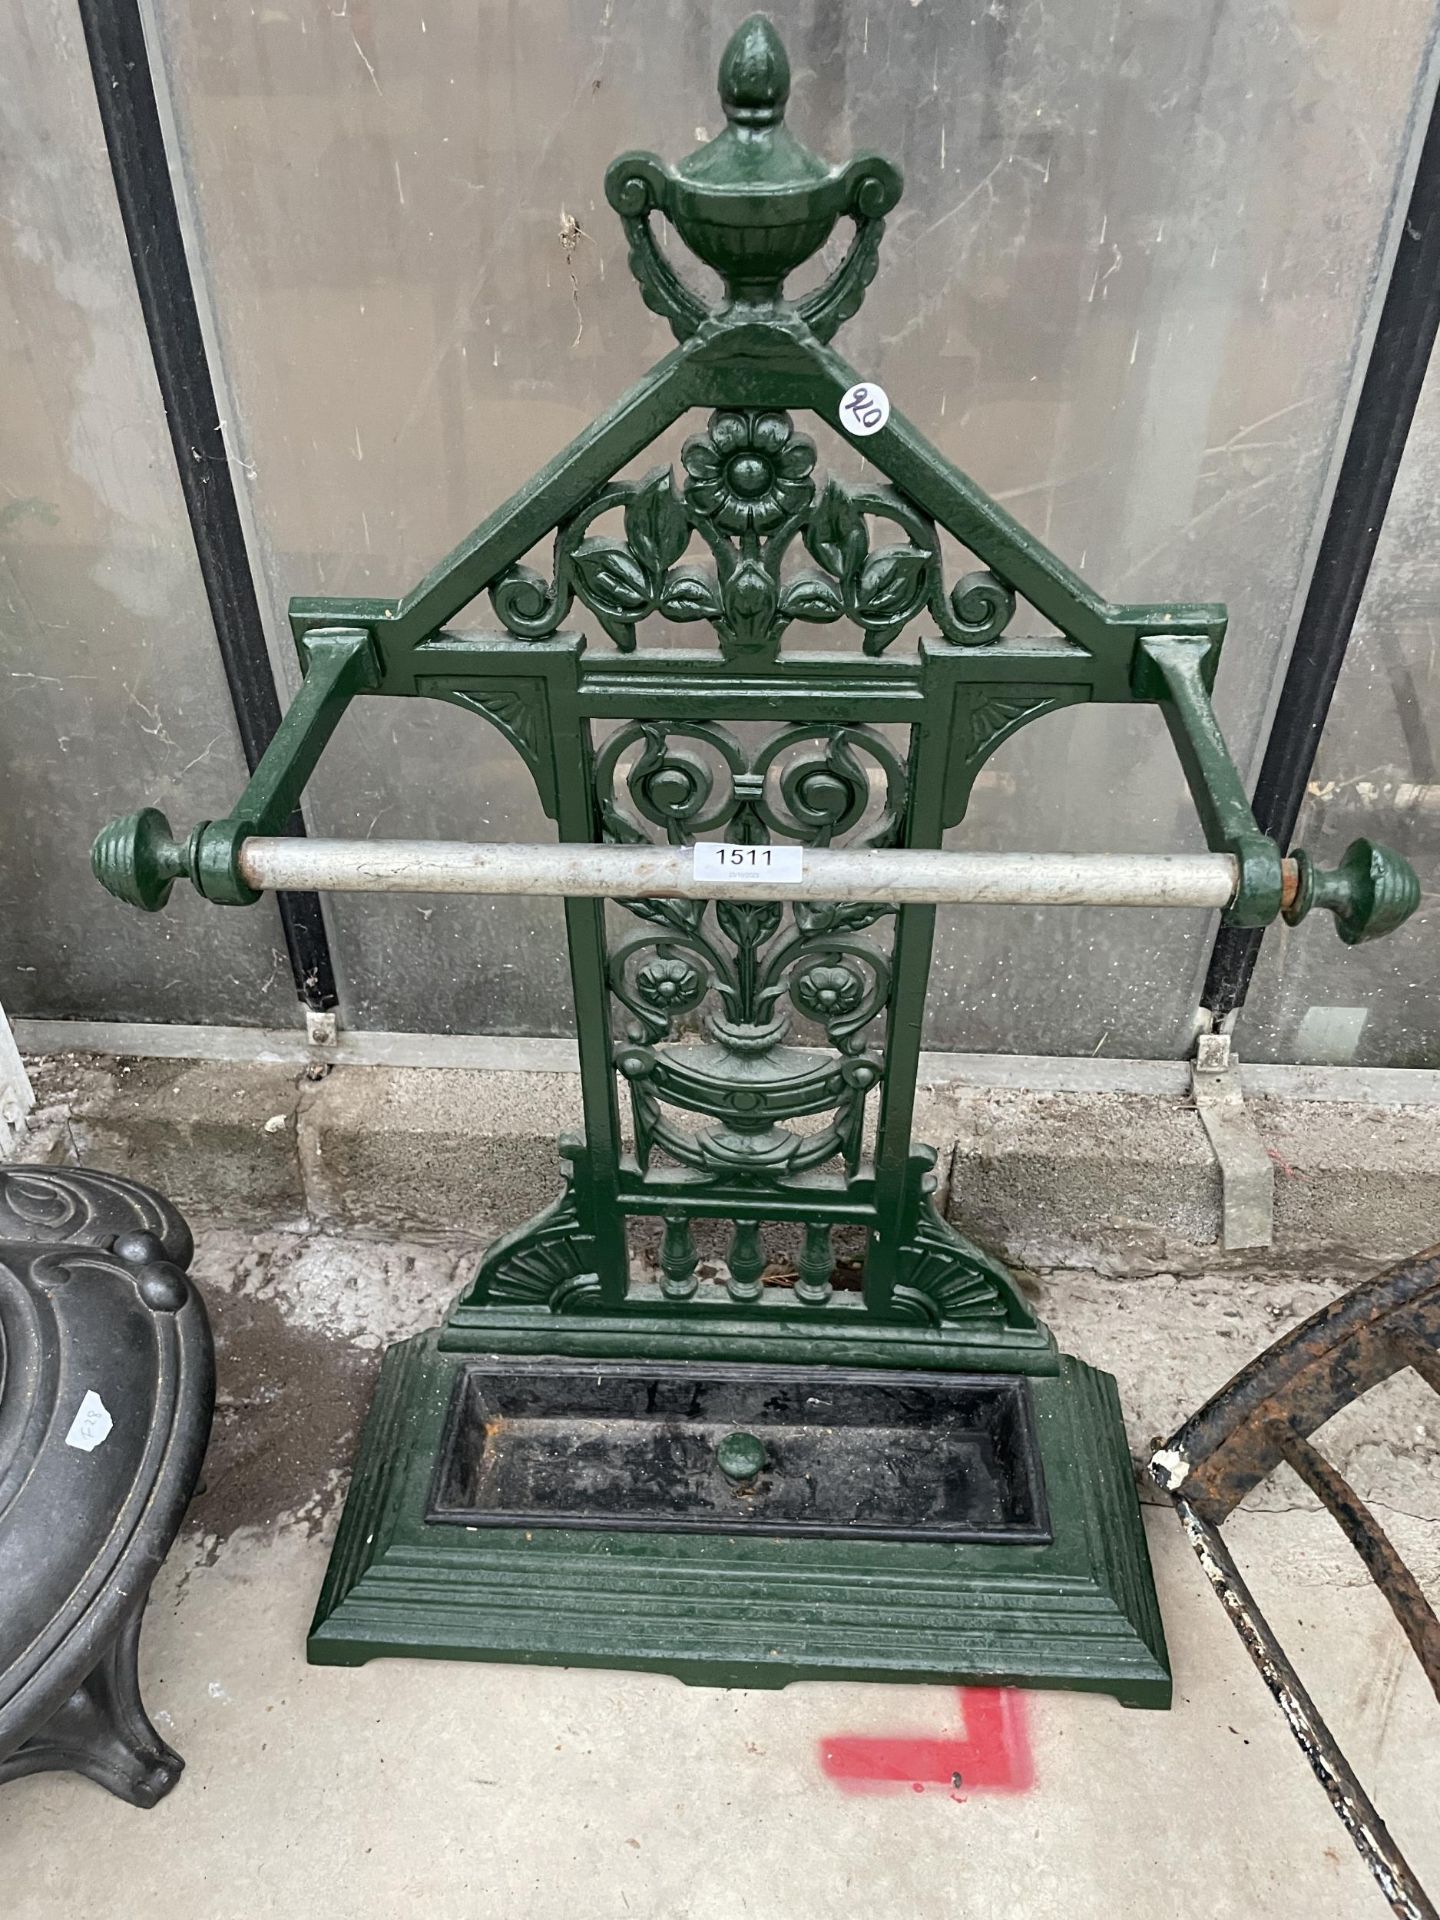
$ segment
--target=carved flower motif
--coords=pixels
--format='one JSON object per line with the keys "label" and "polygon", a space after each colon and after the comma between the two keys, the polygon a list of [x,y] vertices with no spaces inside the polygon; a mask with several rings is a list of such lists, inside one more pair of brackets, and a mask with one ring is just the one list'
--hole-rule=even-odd
{"label": "carved flower motif", "polygon": [[822,965],[809,968],[794,981],[790,997],[807,1013],[819,1020],[828,1020],[850,1013],[859,1005],[863,992],[863,984],[859,977],[847,967]]}
{"label": "carved flower motif", "polygon": [[704,995],[705,982],[699,970],[682,960],[658,958],[646,964],[636,976],[636,989],[641,999],[658,1011],[668,1013],[681,1011],[693,1005]]}
{"label": "carved flower motif", "polygon": [[813,493],[810,477],[816,457],[812,443],[794,437],[790,417],[780,412],[718,410],[711,416],[706,435],[690,439],[681,453],[687,476],[686,493],[691,506],[730,533],[765,532],[779,525],[788,515],[805,506]]}

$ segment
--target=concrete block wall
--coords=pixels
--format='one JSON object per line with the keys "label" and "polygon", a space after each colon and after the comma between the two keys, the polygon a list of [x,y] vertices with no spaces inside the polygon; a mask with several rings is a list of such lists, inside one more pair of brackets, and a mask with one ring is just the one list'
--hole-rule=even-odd
{"label": "concrete block wall", "polygon": [[[301,1221],[342,1231],[462,1235],[481,1242],[545,1205],[558,1188],[557,1135],[580,1128],[579,1075],[566,1071],[226,1063],[66,1054],[34,1059],[37,1152],[92,1162],[153,1182],[198,1218],[251,1229]],[[1078,1266],[1122,1276],[1268,1269],[1350,1274],[1440,1240],[1440,1104],[1259,1096],[1250,1106],[1276,1167],[1276,1245],[1262,1253],[1226,1254],[1218,1247],[1221,1185],[1199,1118],[1183,1092],[1054,1091],[979,1084],[931,1073],[918,1096],[914,1134],[938,1147],[948,1213],[964,1231],[1017,1266],[1036,1272]]]}

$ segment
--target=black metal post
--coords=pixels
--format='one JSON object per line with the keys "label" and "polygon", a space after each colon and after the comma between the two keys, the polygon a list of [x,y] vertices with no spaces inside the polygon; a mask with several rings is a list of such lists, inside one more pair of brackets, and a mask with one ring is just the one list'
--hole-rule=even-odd
{"label": "black metal post", "polygon": [[[247,764],[252,772],[279,724],[281,715],[202,334],[136,0],[78,0],[107,148],[187,512]],[[277,895],[297,993],[308,1009],[323,1011],[337,1005],[334,967],[317,894]],[[289,834],[305,833],[298,809],[287,825]]]}
{"label": "black metal post", "polygon": [[[1254,795],[1254,811],[1260,827],[1287,849],[1297,822],[1320,739],[1354,625],[1440,323],[1440,101],[1436,101],[1427,130],[1362,389]],[[1261,945],[1264,929],[1221,927],[1213,949],[1202,1000],[1218,1020],[1244,1004]]]}

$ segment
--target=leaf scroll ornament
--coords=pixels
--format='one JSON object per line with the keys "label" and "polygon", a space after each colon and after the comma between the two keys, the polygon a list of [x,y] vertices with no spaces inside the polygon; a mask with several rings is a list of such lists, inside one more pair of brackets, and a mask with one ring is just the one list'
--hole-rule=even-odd
{"label": "leaf scroll ornament", "polygon": [[597,538],[582,542],[576,549],[572,561],[582,596],[595,612],[614,621],[632,623],[651,611],[653,601],[649,581],[642,565],[624,544],[610,539]]}
{"label": "leaf scroll ornament", "polygon": [[862,568],[855,589],[856,615],[867,630],[863,650],[877,654],[901,627],[918,612],[928,598],[932,555],[916,547],[899,543],[872,553]]}
{"label": "leaf scroll ornament", "polygon": [[818,623],[826,623],[839,619],[844,613],[843,599],[837,587],[821,575],[806,571],[785,584],[781,594],[779,608],[784,619]]}
{"label": "leaf scroll ornament", "polygon": [[668,569],[682,556],[690,539],[690,528],[686,512],[675,489],[670,468],[659,468],[646,477],[626,506],[624,520],[627,542],[644,575],[652,598],[658,598]]}
{"label": "leaf scroll ornament", "polygon": [[716,621],[721,617],[722,607],[718,584],[713,576],[697,568],[678,568],[670,575],[661,592],[658,608],[662,615],[677,622]]}
{"label": "leaf scroll ornament", "polygon": [[804,543],[813,558],[837,579],[843,579],[861,568],[868,550],[868,537],[863,515],[843,485],[832,477],[827,483],[804,530]]}
{"label": "leaf scroll ornament", "polygon": [[[491,601],[509,633],[538,640],[558,632],[575,598],[595,614],[619,648],[634,650],[638,623],[655,613],[678,623],[710,623],[727,658],[774,660],[789,623],[828,624],[847,617],[862,629],[865,653],[881,654],[908,624],[928,608],[943,640],[970,647],[999,639],[1015,610],[1015,594],[1006,581],[988,571],[972,571],[947,593],[938,532],[932,519],[895,486],[849,485],[832,476],[816,493],[814,442],[795,432],[788,415],[778,410],[722,408],[682,448],[683,487],[668,467],[656,467],[641,480],[613,479],[601,485],[557,531],[553,581],[514,561],[490,586]],[[623,511],[624,538],[598,535],[591,530],[602,513]],[[791,544],[802,545],[817,569],[785,575]],[[713,555],[714,568],[685,563],[686,551],[697,534]],[[871,522],[899,529],[899,542],[872,548]]]}

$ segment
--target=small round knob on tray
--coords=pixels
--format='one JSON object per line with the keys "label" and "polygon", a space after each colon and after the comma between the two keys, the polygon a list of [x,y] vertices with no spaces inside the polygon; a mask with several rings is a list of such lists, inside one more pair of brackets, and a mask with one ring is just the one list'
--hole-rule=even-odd
{"label": "small round knob on tray", "polygon": [[741,1431],[735,1431],[725,1436],[716,1447],[716,1462],[725,1476],[737,1485],[752,1482],[767,1464],[767,1457],[762,1443],[754,1435]]}

